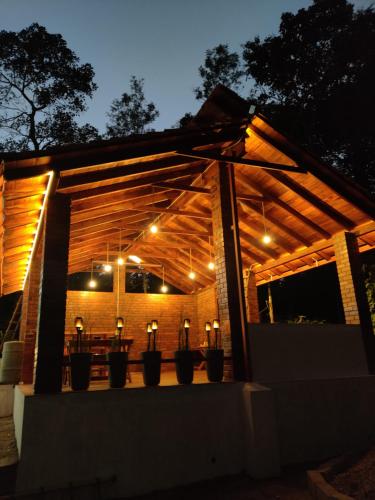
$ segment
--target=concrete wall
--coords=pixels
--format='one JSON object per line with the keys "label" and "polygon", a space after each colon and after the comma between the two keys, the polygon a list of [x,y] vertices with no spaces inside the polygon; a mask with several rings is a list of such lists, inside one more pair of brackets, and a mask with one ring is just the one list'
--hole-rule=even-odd
{"label": "concrete wall", "polygon": [[368,374],[367,366],[361,336],[359,325],[338,325],[260,324],[250,324],[248,332],[254,381],[263,382],[311,379],[320,379],[336,377],[354,377]]}
{"label": "concrete wall", "polygon": [[313,461],[322,461],[338,455],[366,447],[375,443],[375,375],[366,377],[272,383],[266,385],[271,388],[275,399],[276,417],[280,450],[280,460],[283,465]]}
{"label": "concrete wall", "polygon": [[[16,388],[14,417],[20,460],[17,479],[17,491],[67,486],[69,482],[86,481],[117,475],[117,482],[103,490],[104,498],[131,496],[220,476],[239,473],[246,470],[256,478],[279,474],[278,448],[274,445],[276,428],[271,391],[258,385],[238,383],[234,384],[204,384],[185,386],[98,391],[94,392],[66,393],[46,396],[28,395],[22,385]],[[268,439],[258,439],[267,434]],[[49,500],[55,499],[49,492]]]}

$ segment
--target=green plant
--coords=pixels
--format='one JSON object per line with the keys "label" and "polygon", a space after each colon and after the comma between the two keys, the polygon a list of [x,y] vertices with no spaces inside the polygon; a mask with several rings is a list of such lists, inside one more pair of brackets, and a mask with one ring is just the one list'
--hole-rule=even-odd
{"label": "green plant", "polygon": [[367,264],[363,265],[364,279],[366,291],[370,312],[371,317],[374,330],[375,330],[375,264]]}

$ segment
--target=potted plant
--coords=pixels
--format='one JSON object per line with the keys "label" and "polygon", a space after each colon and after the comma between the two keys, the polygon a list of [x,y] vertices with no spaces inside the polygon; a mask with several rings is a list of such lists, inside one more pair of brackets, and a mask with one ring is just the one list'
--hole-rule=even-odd
{"label": "potted plant", "polygon": [[147,324],[146,331],[148,339],[147,348],[147,352],[142,352],[143,366],[143,374],[144,384],[147,386],[157,386],[160,382],[161,360],[161,351],[156,350],[156,340],[158,329],[158,320],[152,320],[152,322]]}
{"label": "potted plant", "polygon": [[220,324],[218,319],[214,319],[212,324],[215,334],[213,347],[211,347],[211,341],[210,337],[211,331],[211,322],[206,322],[205,328],[207,336],[207,349],[205,353],[206,357],[206,368],[208,380],[211,382],[221,382],[223,378],[224,366],[224,351],[220,348],[220,344],[219,331]]}
{"label": "potted plant", "polygon": [[111,388],[123,388],[126,383],[126,373],[127,369],[128,353],[122,350],[121,339],[122,330],[124,326],[124,319],[121,317],[117,317],[116,322],[117,334],[112,343],[112,352],[107,353],[107,357],[109,368],[109,382]]}
{"label": "potted plant", "polygon": [[83,390],[87,390],[90,384],[91,366],[92,355],[91,352],[87,352],[82,344],[83,320],[81,317],[75,317],[75,326],[77,333],[74,351],[69,353],[71,374],[71,386],[74,391]]}
{"label": "potted plant", "polygon": [[183,319],[183,329],[180,329],[179,334],[178,349],[175,353],[176,372],[178,383],[183,384],[191,384],[193,380],[194,369],[193,358],[193,354],[189,347],[189,339],[190,319]]}

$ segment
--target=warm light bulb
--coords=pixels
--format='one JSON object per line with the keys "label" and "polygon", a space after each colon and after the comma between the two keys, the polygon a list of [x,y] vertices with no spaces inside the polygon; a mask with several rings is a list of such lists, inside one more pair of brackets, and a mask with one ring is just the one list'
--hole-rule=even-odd
{"label": "warm light bulb", "polygon": [[213,263],[212,261],[208,263],[208,269],[210,270],[214,270],[215,268],[215,266],[214,261]]}
{"label": "warm light bulb", "polygon": [[188,276],[191,280],[194,280],[196,276],[195,272],[193,271],[191,271]]}
{"label": "warm light bulb", "polygon": [[129,254],[128,259],[135,263],[140,264],[142,261],[141,260],[138,256],[134,255],[130,255]]}
{"label": "warm light bulb", "polygon": [[123,265],[124,263],[124,259],[121,257],[120,256],[117,260],[118,265]]}
{"label": "warm light bulb", "polygon": [[97,282],[93,279],[91,279],[88,284],[89,287],[92,288],[96,288],[97,284]]}
{"label": "warm light bulb", "polygon": [[161,289],[160,289],[162,293],[167,293],[168,291],[168,285],[167,287],[164,283],[161,287]]}
{"label": "warm light bulb", "polygon": [[156,233],[158,232],[158,228],[154,223],[150,228],[151,233],[155,234]]}
{"label": "warm light bulb", "polygon": [[272,239],[271,238],[268,234],[264,234],[263,238],[262,239],[263,243],[267,245],[270,243],[271,243]]}
{"label": "warm light bulb", "polygon": [[109,273],[110,272],[112,271],[112,266],[109,264],[105,264],[103,267],[104,271]]}

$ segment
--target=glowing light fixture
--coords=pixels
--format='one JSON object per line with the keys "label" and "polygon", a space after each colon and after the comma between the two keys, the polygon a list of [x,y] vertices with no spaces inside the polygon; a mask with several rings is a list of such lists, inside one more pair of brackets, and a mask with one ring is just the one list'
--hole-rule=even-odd
{"label": "glowing light fixture", "polygon": [[213,327],[215,331],[217,328],[217,331],[220,327],[220,321],[218,319],[214,319],[213,322]]}
{"label": "glowing light fixture", "polygon": [[196,278],[196,274],[193,270],[192,265],[192,256],[191,247],[190,250],[190,271],[188,275],[189,279],[194,280]]}
{"label": "glowing light fixture", "polygon": [[158,321],[156,320],[152,320],[151,323],[151,327],[152,331],[154,331],[158,329]]}
{"label": "glowing light fixture", "polygon": [[146,328],[147,333],[152,333],[152,330],[151,323],[147,323]]}
{"label": "glowing light fixture", "polygon": [[272,238],[271,237],[268,233],[266,226],[266,222],[265,213],[264,204],[262,201],[262,212],[263,218],[264,234],[262,237],[262,242],[266,245],[270,244],[272,242]]}
{"label": "glowing light fixture", "polygon": [[219,339],[218,332],[219,334],[220,323],[218,319],[214,319],[213,322],[213,327],[215,334],[215,349],[218,349],[219,343]]}
{"label": "glowing light fixture", "polygon": [[120,256],[117,260],[118,265],[124,265],[124,261],[125,262],[123,258],[121,257]]}
{"label": "glowing light fixture", "polygon": [[267,245],[271,243],[272,239],[268,234],[264,234],[262,238],[262,242]]}
{"label": "glowing light fixture", "polygon": [[31,263],[40,231],[42,226],[42,222],[43,216],[48,198],[49,193],[52,185],[52,181],[54,177],[54,172],[50,171],[45,175],[49,175],[49,179],[47,183],[47,187],[44,193],[44,197],[43,202],[39,216],[38,222],[37,223],[37,227],[34,233],[34,237],[31,250],[30,249],[30,254],[26,265],[26,269],[22,286],[22,289],[24,289],[27,277],[30,270]]}
{"label": "glowing light fixture", "polygon": [[107,242],[107,261],[105,265],[103,267],[104,271],[109,273],[110,272],[112,271],[112,267],[109,263],[109,245]]}
{"label": "glowing light fixture", "polygon": [[184,327],[185,329],[189,329],[190,327],[190,319],[184,319]]}
{"label": "glowing light fixture", "polygon": [[88,283],[89,288],[94,289],[92,288],[96,288],[97,284],[97,281],[94,279],[93,274],[93,261],[91,261],[91,274],[90,281]]}
{"label": "glowing light fixture", "polygon": [[156,234],[158,231],[158,226],[154,224],[152,226],[151,224],[150,231],[151,233]]}
{"label": "glowing light fixture", "polygon": [[211,330],[211,324],[210,322],[206,322],[205,325],[205,330],[206,332],[210,332]]}
{"label": "glowing light fixture", "polygon": [[135,263],[140,264],[142,261],[138,256],[134,255],[130,255],[129,254],[128,259]]}
{"label": "glowing light fixture", "polygon": [[124,326],[124,321],[123,317],[117,317],[116,320],[116,328],[118,329],[122,329]]}
{"label": "glowing light fixture", "polygon": [[75,320],[74,324],[78,334],[78,332],[83,330],[83,318],[81,317],[76,317]]}
{"label": "glowing light fixture", "polygon": [[168,291],[168,287],[169,286],[165,285],[165,270],[163,265],[163,283],[160,289],[162,293],[167,293]]}
{"label": "glowing light fixture", "polygon": [[122,230],[120,227],[119,240],[119,256],[117,260],[117,264],[120,265],[124,265],[125,262],[121,255],[122,247]]}
{"label": "glowing light fixture", "polygon": [[211,324],[210,322],[206,322],[205,325],[205,329],[207,337],[207,346],[209,350],[211,345],[210,338],[211,328]]}

